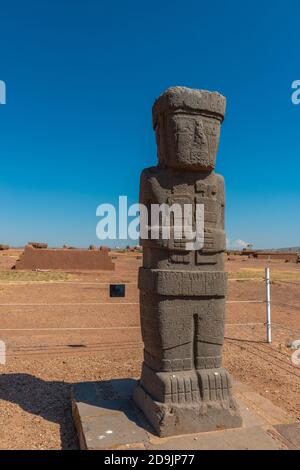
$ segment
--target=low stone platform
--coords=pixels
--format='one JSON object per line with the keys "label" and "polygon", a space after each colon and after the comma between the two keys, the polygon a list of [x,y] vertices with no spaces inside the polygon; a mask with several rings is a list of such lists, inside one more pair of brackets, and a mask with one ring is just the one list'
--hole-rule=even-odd
{"label": "low stone platform", "polygon": [[252,391],[243,384],[234,382],[234,395],[239,404],[243,421],[243,428],[232,429],[162,438],[157,437],[142,415],[131,400],[132,391],[137,381],[133,379],[114,379],[109,381],[80,383],[73,386],[72,405],[74,421],[78,434],[81,449],[94,450],[134,450],[138,449],[157,450],[293,450],[300,449],[300,422],[296,423],[288,414],[257,393]]}
{"label": "low stone platform", "polygon": [[16,270],[70,270],[76,269],[83,270],[115,270],[115,265],[112,261],[107,248],[99,249],[70,249],[65,248],[59,249],[54,249],[42,247],[44,244],[34,244],[35,246],[39,246],[43,248],[36,248],[31,245],[26,245],[24,251],[15,265]]}

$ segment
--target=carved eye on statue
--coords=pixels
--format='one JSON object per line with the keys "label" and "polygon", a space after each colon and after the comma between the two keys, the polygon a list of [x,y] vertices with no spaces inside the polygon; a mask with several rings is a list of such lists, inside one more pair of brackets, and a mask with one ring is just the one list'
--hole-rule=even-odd
{"label": "carved eye on statue", "polygon": [[180,117],[176,119],[175,118],[175,122],[177,129],[175,130],[179,133],[185,133],[194,134],[195,130],[195,122],[193,119],[189,118],[186,118]]}
{"label": "carved eye on statue", "polygon": [[195,144],[197,145],[199,156],[202,155],[208,155],[208,141],[205,130],[204,125],[202,120],[197,120],[196,124],[195,135]]}

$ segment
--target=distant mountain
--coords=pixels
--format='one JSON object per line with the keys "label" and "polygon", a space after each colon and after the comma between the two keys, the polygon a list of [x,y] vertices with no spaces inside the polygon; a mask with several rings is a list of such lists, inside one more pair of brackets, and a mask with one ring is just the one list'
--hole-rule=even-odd
{"label": "distant mountain", "polygon": [[265,249],[261,249],[255,251],[260,251],[277,252],[300,252],[300,246],[296,247],[281,248]]}

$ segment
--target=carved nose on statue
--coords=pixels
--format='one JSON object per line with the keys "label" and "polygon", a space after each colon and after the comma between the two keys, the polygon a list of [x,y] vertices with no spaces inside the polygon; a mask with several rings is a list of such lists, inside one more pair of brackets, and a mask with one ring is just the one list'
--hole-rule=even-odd
{"label": "carved nose on statue", "polygon": [[179,155],[182,151],[186,151],[186,149],[190,146],[192,141],[192,137],[191,133],[187,132],[182,132],[177,134],[177,152]]}

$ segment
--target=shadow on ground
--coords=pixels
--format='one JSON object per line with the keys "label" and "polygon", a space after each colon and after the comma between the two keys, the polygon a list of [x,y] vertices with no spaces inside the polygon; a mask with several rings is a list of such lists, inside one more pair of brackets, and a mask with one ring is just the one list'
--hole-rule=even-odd
{"label": "shadow on ground", "polygon": [[0,374],[0,400],[4,400],[18,405],[25,411],[31,414],[39,416],[48,421],[59,424],[60,430],[61,445],[62,449],[76,449],[78,446],[75,429],[73,425],[71,405],[71,390],[72,384],[58,381],[45,381],[29,374],[19,373],[17,374]]}
{"label": "shadow on ground", "polygon": [[73,399],[80,408],[84,415],[89,414],[94,411],[90,408],[85,408],[85,405],[97,408],[97,410],[104,410],[119,411],[127,417],[127,420],[133,423],[138,427],[143,429],[149,432],[153,432],[153,430],[133,403],[132,398],[133,391],[137,383],[137,380],[130,378],[123,378],[119,379],[104,380],[97,382],[83,382],[74,384],[73,389]]}

